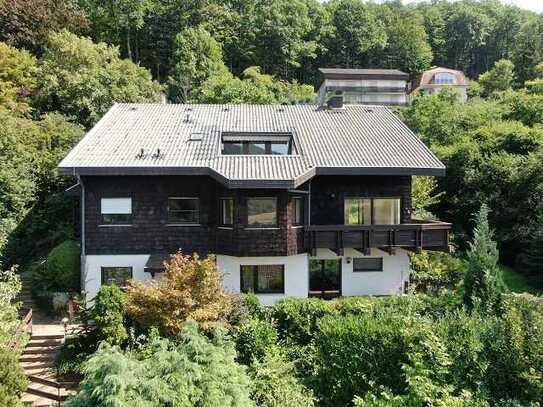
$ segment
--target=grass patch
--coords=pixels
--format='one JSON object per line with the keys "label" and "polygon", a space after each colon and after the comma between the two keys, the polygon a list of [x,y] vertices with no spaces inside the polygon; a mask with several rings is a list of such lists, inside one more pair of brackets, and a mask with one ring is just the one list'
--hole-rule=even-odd
{"label": "grass patch", "polygon": [[536,295],[543,295],[543,290],[538,289],[530,285],[530,284],[526,277],[509,267],[502,265],[500,267],[502,268],[504,281],[509,290],[515,293],[521,293],[525,292]]}

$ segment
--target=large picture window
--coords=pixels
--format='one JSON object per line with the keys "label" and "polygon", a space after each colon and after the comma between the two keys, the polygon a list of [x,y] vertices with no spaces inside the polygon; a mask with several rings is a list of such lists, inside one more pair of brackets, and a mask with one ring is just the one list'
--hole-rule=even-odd
{"label": "large picture window", "polygon": [[256,227],[264,227],[269,226],[273,227],[277,225],[277,198],[273,197],[264,198],[258,197],[260,198],[247,198],[247,209],[248,217],[247,222],[249,226]]}
{"label": "large picture window", "polygon": [[400,198],[347,198],[344,205],[345,225],[359,225],[366,224],[385,225],[400,224]]}
{"label": "large picture window", "polygon": [[171,224],[199,224],[199,198],[168,198],[168,222]]}
{"label": "large picture window", "polygon": [[116,285],[122,287],[126,286],[128,280],[132,279],[133,275],[132,267],[101,267],[101,281],[103,285]]}
{"label": "large picture window", "polygon": [[220,198],[220,224],[224,226],[232,226],[234,217],[233,200],[232,198]]}
{"label": "large picture window", "polygon": [[132,220],[132,199],[128,197],[129,198],[101,198],[101,223],[105,225],[122,225],[131,224]]}
{"label": "large picture window", "polygon": [[264,134],[260,133],[244,132],[236,132],[234,133],[226,132],[222,134],[222,142],[221,151],[222,155],[279,155],[283,156],[295,154],[296,152],[291,133],[277,132],[279,133],[268,133]]}
{"label": "large picture window", "polygon": [[258,294],[275,293],[284,293],[284,265],[243,265],[240,270],[241,286],[241,291],[245,293],[253,292]]}

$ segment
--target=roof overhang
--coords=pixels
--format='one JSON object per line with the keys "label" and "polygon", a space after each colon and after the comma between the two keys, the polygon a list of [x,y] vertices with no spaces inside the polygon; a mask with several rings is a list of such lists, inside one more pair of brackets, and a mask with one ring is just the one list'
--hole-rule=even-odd
{"label": "roof overhang", "polygon": [[293,179],[229,179],[209,167],[82,167],[74,168],[60,167],[59,171],[62,175],[71,176],[148,176],[171,175],[198,176],[210,176],[225,187],[229,189],[292,189],[298,187],[317,175],[366,175],[389,176],[445,176],[445,168],[375,167],[316,167]]}

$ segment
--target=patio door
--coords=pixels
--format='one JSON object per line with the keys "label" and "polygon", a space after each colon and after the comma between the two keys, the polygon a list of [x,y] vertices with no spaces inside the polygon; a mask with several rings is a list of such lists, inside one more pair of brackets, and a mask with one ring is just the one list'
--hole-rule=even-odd
{"label": "patio door", "polygon": [[309,270],[309,297],[319,297],[325,299],[329,299],[337,297],[341,295],[341,259],[327,260],[310,259]]}

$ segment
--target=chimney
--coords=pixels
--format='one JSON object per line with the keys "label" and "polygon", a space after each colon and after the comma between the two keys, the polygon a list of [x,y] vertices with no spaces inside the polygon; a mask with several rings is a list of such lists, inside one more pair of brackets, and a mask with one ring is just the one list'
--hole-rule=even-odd
{"label": "chimney", "polygon": [[343,95],[335,95],[331,97],[328,100],[327,104],[328,108],[333,109],[342,109],[344,104],[343,101]]}

